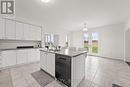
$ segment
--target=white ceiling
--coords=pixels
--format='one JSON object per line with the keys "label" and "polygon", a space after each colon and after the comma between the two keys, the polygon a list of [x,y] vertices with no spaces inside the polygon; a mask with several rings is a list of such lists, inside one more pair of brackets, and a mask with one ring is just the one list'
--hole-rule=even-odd
{"label": "white ceiling", "polygon": [[84,25],[84,22],[86,22],[89,29],[90,28],[97,27],[106,25],[118,23],[122,22],[127,19],[130,15],[130,0],[53,0],[48,4],[42,3],[41,0],[15,0],[16,2],[16,16],[22,17],[27,19],[30,20],[36,21],[42,23],[44,26],[45,24],[46,29],[53,30],[73,30],[77,30],[81,29]]}

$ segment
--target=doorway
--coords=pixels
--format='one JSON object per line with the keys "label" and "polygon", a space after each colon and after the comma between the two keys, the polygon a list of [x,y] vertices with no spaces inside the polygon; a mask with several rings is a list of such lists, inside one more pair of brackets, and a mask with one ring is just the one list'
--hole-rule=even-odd
{"label": "doorway", "polygon": [[88,50],[88,54],[91,55],[98,55],[99,53],[99,33],[97,32],[85,32],[83,33],[84,35],[84,48],[87,48]]}

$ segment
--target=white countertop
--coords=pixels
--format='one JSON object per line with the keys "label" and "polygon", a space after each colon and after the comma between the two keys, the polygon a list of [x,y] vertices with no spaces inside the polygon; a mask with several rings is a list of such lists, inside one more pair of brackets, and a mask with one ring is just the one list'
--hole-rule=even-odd
{"label": "white countertop", "polygon": [[87,51],[73,50],[66,49],[62,49],[59,51],[51,51],[44,49],[46,48],[41,48],[40,51],[47,52],[51,53],[64,55],[68,56],[75,57],[79,55],[86,54],[87,52]]}
{"label": "white countertop", "polygon": [[43,49],[41,48],[20,48],[22,49],[16,48],[9,48],[5,49],[0,49],[0,51],[4,51],[13,50],[20,50],[33,49]]}

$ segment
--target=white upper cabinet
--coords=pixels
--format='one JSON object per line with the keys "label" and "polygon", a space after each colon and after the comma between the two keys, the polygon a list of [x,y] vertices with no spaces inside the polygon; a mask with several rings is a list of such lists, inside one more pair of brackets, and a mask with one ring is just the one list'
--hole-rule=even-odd
{"label": "white upper cabinet", "polygon": [[0,39],[9,39],[13,40],[11,39],[15,40],[13,39],[20,40],[30,40],[37,41],[41,41],[41,27],[40,27],[33,25],[21,22],[15,21],[16,20],[6,19],[0,19]]}
{"label": "white upper cabinet", "polygon": [[30,25],[30,40],[41,41],[41,28],[36,26]]}
{"label": "white upper cabinet", "polygon": [[41,32],[42,32],[40,27],[35,27],[35,38],[36,40],[41,41]]}
{"label": "white upper cabinet", "polygon": [[30,26],[28,24],[24,24],[23,26],[24,30],[24,40],[30,40]]}
{"label": "white upper cabinet", "polygon": [[24,35],[23,33],[24,31],[23,27],[23,23],[17,22],[16,23],[16,40],[23,40],[24,38],[23,34]]}
{"label": "white upper cabinet", "polygon": [[6,39],[15,39],[15,21],[11,20],[6,20],[5,25],[6,25],[5,28],[6,32],[5,33]]}
{"label": "white upper cabinet", "polygon": [[36,31],[35,26],[31,25],[30,26],[30,40],[35,40],[35,36],[36,38],[35,33],[35,29]]}
{"label": "white upper cabinet", "polygon": [[5,37],[5,20],[4,19],[0,19],[0,39],[4,39]]}

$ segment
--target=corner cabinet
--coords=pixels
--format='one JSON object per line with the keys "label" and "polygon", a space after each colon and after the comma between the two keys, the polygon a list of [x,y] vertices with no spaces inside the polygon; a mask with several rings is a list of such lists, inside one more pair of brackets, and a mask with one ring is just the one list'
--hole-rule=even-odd
{"label": "corner cabinet", "polygon": [[55,54],[41,51],[40,64],[41,68],[45,71],[51,75],[55,77]]}
{"label": "corner cabinet", "polygon": [[40,27],[27,24],[24,24],[24,39],[27,40],[41,41],[41,32],[42,32]]}

